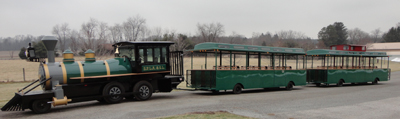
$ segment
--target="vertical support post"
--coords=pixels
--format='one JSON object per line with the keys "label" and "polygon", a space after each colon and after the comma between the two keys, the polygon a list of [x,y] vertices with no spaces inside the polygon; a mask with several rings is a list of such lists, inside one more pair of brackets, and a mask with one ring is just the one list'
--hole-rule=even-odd
{"label": "vertical support post", "polygon": [[275,70],[275,57],[273,53],[271,56],[271,59],[272,69]]}
{"label": "vertical support post", "polygon": [[258,68],[260,71],[261,67],[261,53],[259,51],[258,56]]}
{"label": "vertical support post", "polygon": [[311,70],[313,67],[313,59],[314,59],[312,55],[311,57],[312,63],[311,61],[312,65],[311,63]]}
{"label": "vertical support post", "polygon": [[305,69],[307,69],[307,64],[308,66],[307,62],[308,58],[307,60],[307,55],[303,55],[305,56]]}
{"label": "vertical support post", "polygon": [[296,55],[296,71],[298,68],[298,55]]}
{"label": "vertical support post", "polygon": [[246,66],[245,67],[247,71],[249,64],[249,52],[246,52]]}
{"label": "vertical support post", "polygon": [[333,67],[337,66],[336,65],[336,56],[333,56]]}
{"label": "vertical support post", "polygon": [[341,66],[343,69],[344,65],[344,56],[342,56],[342,66]]}
{"label": "vertical support post", "polygon": [[369,67],[372,67],[370,66],[371,64],[371,57],[369,57]]}
{"label": "vertical support post", "polygon": [[383,69],[383,57],[379,58],[381,59],[381,69]]}
{"label": "vertical support post", "polygon": [[328,66],[329,62],[329,56],[327,59],[327,69],[329,69],[329,64]]}
{"label": "vertical support post", "polygon": [[235,63],[236,62],[235,59],[236,54],[232,54],[234,55],[233,60],[233,66],[236,66]]}
{"label": "vertical support post", "polygon": [[232,70],[232,51],[230,51],[230,70]]}
{"label": "vertical support post", "polygon": [[281,66],[281,56],[278,56],[278,62],[279,60],[278,65],[279,66]]}
{"label": "vertical support post", "polygon": [[372,66],[374,70],[375,68],[375,61],[376,57],[374,57],[372,58],[373,62],[372,60],[373,66]]}
{"label": "vertical support post", "polygon": [[387,65],[387,69],[389,69],[389,63],[390,59],[389,61],[389,55],[388,58],[387,63],[388,61]]}
{"label": "vertical support post", "polygon": [[217,61],[218,56],[217,52],[219,51],[215,51],[215,70],[219,69],[218,68]]}
{"label": "vertical support post", "polygon": [[361,58],[363,57],[359,57],[358,66],[361,67]]}
{"label": "vertical support post", "polygon": [[352,56],[352,67],[354,67],[354,56]]}
{"label": "vertical support post", "polygon": [[287,57],[284,53],[283,55],[285,63],[285,71],[287,67],[286,60],[287,62]]}
{"label": "vertical support post", "polygon": [[220,65],[222,68],[222,51],[220,51]]}
{"label": "vertical support post", "polygon": [[193,69],[193,50],[191,53],[191,69]]}
{"label": "vertical support post", "polygon": [[205,53],[205,69],[207,69],[207,53]]}

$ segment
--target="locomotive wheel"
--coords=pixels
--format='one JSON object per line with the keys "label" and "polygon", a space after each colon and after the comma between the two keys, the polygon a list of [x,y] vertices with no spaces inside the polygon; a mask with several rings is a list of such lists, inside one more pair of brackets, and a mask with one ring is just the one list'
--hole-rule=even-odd
{"label": "locomotive wheel", "polygon": [[293,89],[293,85],[292,82],[289,82],[286,87],[286,90],[291,91]]}
{"label": "locomotive wheel", "polygon": [[31,108],[30,109],[34,112],[38,114],[43,113],[44,113],[48,112],[51,108],[51,104],[46,102],[50,101],[46,99],[41,99],[43,100],[35,100],[32,104]]}
{"label": "locomotive wheel", "polygon": [[104,101],[108,103],[118,103],[122,101],[123,100],[123,96],[107,96],[108,95],[112,95],[121,94],[125,92],[124,88],[121,83],[115,82],[111,82],[109,83],[104,87],[103,92],[103,96],[105,96],[107,97],[104,97]]}
{"label": "locomotive wheel", "polygon": [[376,79],[371,83],[374,85],[378,84],[378,79]]}
{"label": "locomotive wheel", "polygon": [[242,91],[242,86],[240,84],[236,84],[233,89],[233,93],[236,94],[240,94]]}
{"label": "locomotive wheel", "polygon": [[139,82],[135,84],[133,91],[135,92],[134,97],[136,100],[141,101],[147,100],[151,97],[153,92],[153,88],[151,84],[149,82],[145,81],[139,81]]}
{"label": "locomotive wheel", "polygon": [[343,85],[343,80],[339,80],[337,84],[338,87],[342,87]]}

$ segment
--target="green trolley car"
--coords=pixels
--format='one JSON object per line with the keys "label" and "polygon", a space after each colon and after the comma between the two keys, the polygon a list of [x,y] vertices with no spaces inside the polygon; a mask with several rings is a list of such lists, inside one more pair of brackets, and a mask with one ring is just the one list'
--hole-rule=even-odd
{"label": "green trolley car", "polygon": [[[305,53],[303,49],[297,48],[288,48],[274,47],[260,46],[214,43],[203,43],[195,45],[194,49],[190,50],[191,54],[191,66],[187,72],[187,87],[196,89],[197,90],[205,90],[212,91],[215,93],[221,90],[233,90],[233,94],[241,93],[242,89],[260,88],[283,87],[289,90],[291,90],[295,84],[297,86],[306,85],[306,69],[304,59]],[[199,60],[205,61],[203,65]],[[193,66],[197,64],[197,68]],[[207,58],[209,56],[212,58]]]}
{"label": "green trolley car", "polygon": [[[367,52],[351,51],[329,50],[318,49],[314,50],[307,51],[307,56],[310,57],[311,55],[311,67],[312,68],[308,67],[307,72],[307,82],[319,86],[322,84],[327,85],[334,83],[338,86],[342,86],[344,82],[345,83],[352,83],[350,84],[372,82],[372,84],[376,84],[380,81],[386,81],[390,80],[389,56],[388,56],[383,52]],[[387,60],[382,60],[387,58]]]}

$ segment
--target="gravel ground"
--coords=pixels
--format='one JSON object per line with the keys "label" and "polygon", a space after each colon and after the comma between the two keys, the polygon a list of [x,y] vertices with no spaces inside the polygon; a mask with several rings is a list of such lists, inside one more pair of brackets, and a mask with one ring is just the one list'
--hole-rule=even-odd
{"label": "gravel ground", "polygon": [[71,104],[67,106],[59,106],[52,108],[51,112],[46,114],[35,114],[28,110],[23,112],[0,112],[0,118],[89,118],[153,118],[181,114],[192,112],[215,111],[226,111],[240,115],[258,118],[314,118],[318,119],[323,118],[357,118],[361,119],[370,118],[396,118],[400,117],[400,82],[400,72],[392,73],[392,80],[385,82],[381,82],[377,85],[366,84],[360,85],[354,85],[346,84],[342,87],[337,87],[333,86],[327,87],[319,87],[311,86],[295,87],[293,91],[288,91],[281,89],[266,89],[244,90],[242,94],[237,95],[230,92],[222,92],[216,95],[206,91],[174,91],[170,93],[156,93],[149,101],[126,101],[116,104],[103,104],[93,101]]}

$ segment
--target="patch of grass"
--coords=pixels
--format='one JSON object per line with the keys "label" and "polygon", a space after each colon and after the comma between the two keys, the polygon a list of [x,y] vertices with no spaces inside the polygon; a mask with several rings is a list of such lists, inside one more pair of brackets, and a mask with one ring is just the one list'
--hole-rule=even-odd
{"label": "patch of grass", "polygon": [[[13,83],[0,83],[0,107],[2,107],[14,96],[18,89],[21,89],[30,83],[32,82],[15,82]],[[34,90],[40,90],[39,85],[39,87]]]}
{"label": "patch of grass", "polygon": [[178,115],[166,117],[156,118],[159,119],[255,119],[249,117],[237,115],[224,111],[217,111],[215,112],[194,112],[181,115]]}

